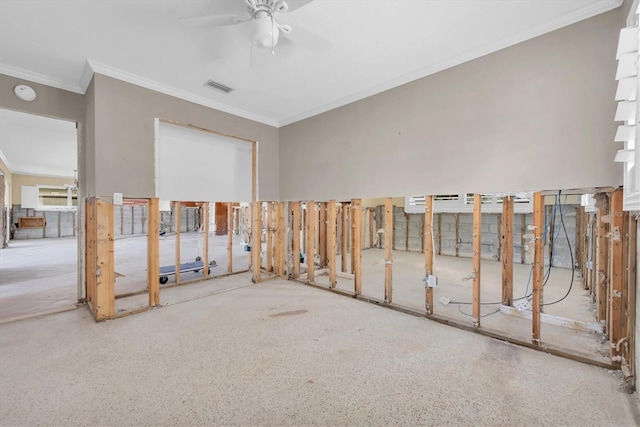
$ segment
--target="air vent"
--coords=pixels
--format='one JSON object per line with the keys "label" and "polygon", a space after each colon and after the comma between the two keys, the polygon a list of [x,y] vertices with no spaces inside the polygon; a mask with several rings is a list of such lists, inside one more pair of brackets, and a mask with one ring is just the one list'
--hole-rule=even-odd
{"label": "air vent", "polygon": [[208,87],[222,92],[227,93],[231,92],[233,89],[220,83],[216,82],[212,80],[208,80],[203,86]]}

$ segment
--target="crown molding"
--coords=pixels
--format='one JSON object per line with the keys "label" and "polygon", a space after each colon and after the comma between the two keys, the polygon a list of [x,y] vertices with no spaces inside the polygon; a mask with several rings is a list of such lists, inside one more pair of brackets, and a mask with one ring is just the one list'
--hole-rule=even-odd
{"label": "crown molding", "polygon": [[25,175],[38,177],[49,178],[67,179],[71,180],[75,179],[73,178],[75,177],[64,174],[55,173],[35,173],[27,170],[24,170],[20,171],[13,171],[12,174],[15,175]]}
{"label": "crown molding", "polygon": [[69,84],[57,79],[38,73],[5,64],[0,64],[0,73],[16,78],[22,79],[52,87],[80,94],[84,94],[84,90],[79,86]]}
{"label": "crown molding", "polygon": [[264,116],[256,114],[205,98],[143,77],[121,70],[100,63],[92,60],[86,60],[93,72],[120,80],[155,91],[227,113],[277,128],[280,124],[277,120]]}
{"label": "crown molding", "polygon": [[498,40],[493,43],[444,60],[436,64],[423,68],[361,91],[352,94],[338,100],[333,101],[299,114],[294,115],[279,121],[278,127],[282,127],[329,111],[366,98],[439,72],[534,38],[606,12],[616,8],[622,4],[624,0],[606,0],[594,4],[559,18],[545,23],[517,34]]}
{"label": "crown molding", "polygon": [[6,157],[0,148],[0,160],[5,164],[9,171],[9,172],[14,173],[12,170],[10,165]]}

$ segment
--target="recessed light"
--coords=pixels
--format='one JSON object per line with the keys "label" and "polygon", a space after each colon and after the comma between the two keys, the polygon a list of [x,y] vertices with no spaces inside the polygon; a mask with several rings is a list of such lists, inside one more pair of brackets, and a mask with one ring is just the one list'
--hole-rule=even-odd
{"label": "recessed light", "polygon": [[15,86],[14,91],[15,95],[20,99],[26,101],[32,101],[36,99],[36,93],[34,89],[27,85],[22,84]]}

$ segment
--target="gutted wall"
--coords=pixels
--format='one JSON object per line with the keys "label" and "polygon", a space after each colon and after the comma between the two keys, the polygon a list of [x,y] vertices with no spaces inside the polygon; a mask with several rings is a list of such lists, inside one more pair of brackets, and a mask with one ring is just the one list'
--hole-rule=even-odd
{"label": "gutted wall", "polygon": [[617,147],[612,143],[615,132],[615,56],[618,33],[622,23],[621,11],[617,9],[382,93],[282,128],[280,132],[280,196],[285,200],[375,197],[397,194],[436,194],[466,192],[495,192],[576,188],[622,184],[621,169],[612,162]]}
{"label": "gutted wall", "polygon": [[259,198],[266,200],[279,200],[278,168],[279,164],[278,145],[279,129],[215,110],[102,75],[96,74],[94,78],[95,142],[88,138],[87,157],[94,156],[95,168],[95,195],[108,196],[121,191],[125,197],[140,198],[155,197],[155,118],[191,125],[258,142],[258,184]]}
{"label": "gutted wall", "polygon": [[[24,239],[55,238],[76,236],[77,230],[77,210],[44,210],[25,209],[15,203],[12,207],[11,218],[12,223],[11,232],[11,238],[19,240]],[[45,226],[40,228],[19,228],[19,219],[24,217],[44,217],[45,221]]]}

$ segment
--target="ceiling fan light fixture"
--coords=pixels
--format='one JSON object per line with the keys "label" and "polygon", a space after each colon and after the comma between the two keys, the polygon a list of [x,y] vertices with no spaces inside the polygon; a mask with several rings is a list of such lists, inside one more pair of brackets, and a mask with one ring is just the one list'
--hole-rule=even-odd
{"label": "ceiling fan light fixture", "polygon": [[255,19],[255,27],[253,40],[254,45],[258,47],[273,49],[278,42],[279,34],[279,27],[274,23],[270,17],[264,17],[262,18]]}

